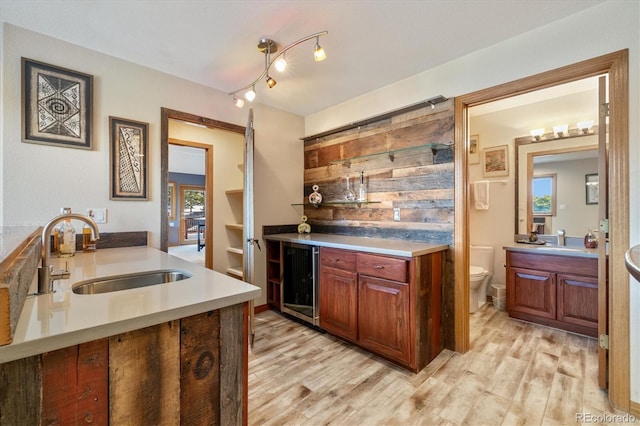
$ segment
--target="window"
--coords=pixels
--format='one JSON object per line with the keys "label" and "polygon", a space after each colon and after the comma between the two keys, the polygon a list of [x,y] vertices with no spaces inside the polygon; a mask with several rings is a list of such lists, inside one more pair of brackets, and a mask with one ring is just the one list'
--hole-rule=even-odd
{"label": "window", "polygon": [[534,176],[532,180],[532,211],[534,216],[555,216],[556,212],[556,174],[550,174],[548,175]]}

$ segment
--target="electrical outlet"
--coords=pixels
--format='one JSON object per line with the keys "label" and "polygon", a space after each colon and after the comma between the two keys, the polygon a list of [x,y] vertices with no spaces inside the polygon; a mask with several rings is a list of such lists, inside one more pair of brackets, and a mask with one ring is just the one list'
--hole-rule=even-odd
{"label": "electrical outlet", "polygon": [[94,220],[97,224],[103,224],[107,223],[107,209],[105,208],[91,208],[87,209],[87,215],[89,215],[91,210]]}
{"label": "electrical outlet", "polygon": [[393,220],[396,221],[400,221],[400,208],[394,208],[393,211]]}

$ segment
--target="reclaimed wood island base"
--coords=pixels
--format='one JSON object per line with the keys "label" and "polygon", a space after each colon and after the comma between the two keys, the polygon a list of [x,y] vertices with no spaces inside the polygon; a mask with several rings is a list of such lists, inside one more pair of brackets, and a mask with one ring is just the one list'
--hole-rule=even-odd
{"label": "reclaimed wood island base", "polygon": [[[72,279],[56,282],[56,293],[27,297],[11,344],[0,347],[0,425],[82,424],[175,425],[179,424],[240,425],[247,422],[248,340],[248,301],[259,295],[258,288],[227,276],[183,261],[148,247],[101,250],[94,254],[78,254],[68,261]],[[187,270],[193,277],[181,281],[101,294],[81,295],[72,292],[73,283],[91,278],[161,269]]]}
{"label": "reclaimed wood island base", "polygon": [[246,414],[246,385],[243,381],[247,373],[246,324],[247,304],[221,309],[21,359],[0,365],[0,375],[3,384],[15,384],[2,398],[0,423],[5,424],[146,424],[242,424]]}

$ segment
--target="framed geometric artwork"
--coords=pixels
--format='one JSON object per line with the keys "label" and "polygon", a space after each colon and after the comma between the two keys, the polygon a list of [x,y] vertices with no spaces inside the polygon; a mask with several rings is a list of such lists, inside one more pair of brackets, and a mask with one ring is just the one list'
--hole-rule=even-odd
{"label": "framed geometric artwork", "polygon": [[147,186],[148,174],[147,170],[148,158],[147,152],[148,142],[148,123],[139,122],[115,117],[109,117],[110,139],[110,188],[110,200],[147,200]]}
{"label": "framed geometric artwork", "polygon": [[505,145],[483,149],[482,152],[483,173],[484,177],[488,177],[509,176],[509,167],[508,146]]}
{"label": "framed geometric artwork", "polygon": [[22,58],[22,101],[23,115],[22,119],[23,131],[22,138],[23,142],[84,149],[91,149],[92,113],[92,92],[93,76],[24,58]]}

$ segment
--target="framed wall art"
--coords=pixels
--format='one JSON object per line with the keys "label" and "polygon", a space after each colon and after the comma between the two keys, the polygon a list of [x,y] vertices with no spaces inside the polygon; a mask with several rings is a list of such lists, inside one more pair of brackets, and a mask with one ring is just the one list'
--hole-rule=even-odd
{"label": "framed wall art", "polygon": [[599,200],[599,176],[596,172],[592,174],[586,174],[585,177],[586,205],[594,204],[598,204]]}
{"label": "framed wall art", "polygon": [[471,135],[469,141],[469,150],[468,155],[469,153],[468,160],[469,164],[480,164],[480,154],[479,135]]}
{"label": "framed wall art", "polygon": [[147,170],[148,158],[147,152],[148,142],[148,123],[139,122],[115,117],[109,117],[110,141],[110,161],[111,165],[110,172],[110,200],[147,200],[147,179],[148,174]]}
{"label": "framed wall art", "polygon": [[490,177],[509,176],[509,168],[508,145],[503,145],[482,149],[482,155],[483,171],[484,177]]}
{"label": "framed wall art", "polygon": [[22,58],[22,102],[23,114],[22,121],[23,133],[22,138],[23,142],[84,149],[91,149],[92,113],[92,94],[93,76],[24,58]]}

